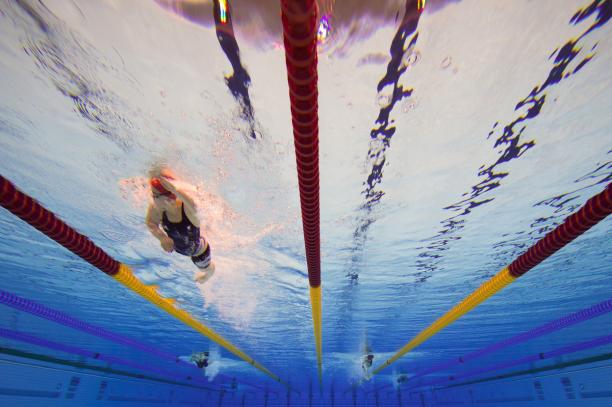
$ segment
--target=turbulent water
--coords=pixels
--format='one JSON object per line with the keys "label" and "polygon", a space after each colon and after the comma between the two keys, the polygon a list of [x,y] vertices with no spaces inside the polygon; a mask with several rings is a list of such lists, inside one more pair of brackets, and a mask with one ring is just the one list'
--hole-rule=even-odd
{"label": "turbulent water", "polygon": [[[323,390],[347,398],[353,385],[363,380],[361,361],[365,346],[373,350],[375,366],[572,213],[612,181],[612,30],[610,1],[428,1],[424,13],[416,12],[415,1],[320,3],[321,14],[329,16],[331,28],[319,45],[319,88],[323,323]],[[296,399],[318,389],[316,363],[278,1],[232,2],[229,24],[220,22],[218,2],[132,1],[0,0],[0,173],[123,263],[132,265],[139,277],[213,328],[300,391]],[[0,209],[0,288],[181,355],[212,348],[214,363],[207,374],[214,384],[229,377],[282,391],[258,371],[167,316],[8,213]],[[474,311],[361,386],[359,392],[397,384],[397,377],[452,358],[611,297],[612,220],[607,219]],[[202,287],[192,282],[195,269],[188,258],[165,254],[143,224],[149,194],[147,173],[158,166],[170,166],[197,200],[205,234],[212,247],[218,273]],[[0,324],[41,335],[51,329],[57,338],[98,351],[144,362],[148,358],[123,347],[3,309]],[[476,365],[509,360],[602,335],[612,321],[609,315],[490,356]],[[0,338],[1,344],[28,350],[28,345]],[[444,377],[474,365],[433,374]]]}

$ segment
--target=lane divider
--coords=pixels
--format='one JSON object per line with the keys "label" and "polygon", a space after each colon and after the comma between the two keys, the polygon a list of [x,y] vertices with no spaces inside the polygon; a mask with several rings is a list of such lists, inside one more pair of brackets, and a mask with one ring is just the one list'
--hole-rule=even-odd
{"label": "lane divider", "polygon": [[462,356],[417,372],[409,378],[411,383],[418,377],[424,376],[441,370],[445,370],[460,365],[465,364],[479,358],[497,351],[543,336],[606,314],[612,311],[612,298],[590,307],[564,316],[558,319],[539,326],[530,330],[511,337]]}
{"label": "lane divider", "polygon": [[315,0],[281,0],[281,11],[285,52],[295,149],[306,257],[310,290],[311,304],[319,380],[322,381],[322,348],[321,315],[320,234],[319,185],[318,99],[317,49],[318,7]]}
{"label": "lane divider", "polygon": [[158,294],[157,291],[142,283],[133,273],[130,267],[124,264],[120,264],[118,273],[113,276],[114,279],[138,294],[161,309],[205,336],[263,372],[278,382],[282,382],[279,377],[274,374],[216,332],[191,316],[191,314],[181,309],[176,308],[172,302]]}
{"label": "lane divider", "polygon": [[[130,347],[137,350],[157,357],[162,360],[173,362],[178,366],[192,374],[196,373],[201,374],[201,370],[192,363],[181,359],[177,356],[126,336],[121,335],[98,326],[90,324],[57,310],[45,306],[35,301],[21,297],[9,292],[4,291],[0,289],[0,304],[3,304],[21,312],[25,312],[30,314],[97,337]],[[257,386],[241,379],[239,384],[257,387]],[[232,380],[233,378],[219,373],[217,376],[226,380]],[[157,290],[156,286],[148,286],[153,289]]]}
{"label": "lane divider", "polygon": [[517,370],[513,371],[466,381],[456,384],[449,384],[443,388],[449,388],[493,381],[518,377],[528,375],[532,376],[541,373],[570,368],[570,367],[574,368],[578,366],[591,365],[598,362],[604,362],[612,359],[612,353],[603,353],[595,356],[587,357],[548,365],[539,367],[532,367],[525,369]]}
{"label": "lane divider", "polygon": [[75,346],[63,344],[27,334],[22,332],[0,328],[0,337],[12,340],[28,343],[34,345],[39,346],[58,351],[90,358],[106,362],[125,366],[146,372],[157,374],[164,377],[179,381],[192,380],[196,383],[207,385],[206,381],[197,377],[184,377],[168,370],[145,365],[118,357],[103,354],[83,349]]}
{"label": "lane divider", "polygon": [[[65,366],[73,368],[90,370],[101,373],[127,377],[156,382],[206,390],[219,391],[218,389],[199,385],[180,382],[142,374],[124,370],[119,370],[113,367],[90,364],[82,361],[77,361],[60,358],[56,356],[52,356],[11,348],[0,346],[0,355],[5,355],[27,359],[31,361],[41,362]],[[21,363],[32,366],[30,362],[18,361]],[[54,369],[65,370],[57,367]],[[7,359],[2,360],[6,363]]]}
{"label": "lane divider", "polygon": [[32,226],[127,287],[182,322],[255,367],[276,381],[286,385],[281,379],[213,330],[197,320],[185,311],[175,307],[172,301],[159,295],[154,287],[148,286],[139,281],[129,266],[118,262],[97,246],[89,239],[62,221],[32,198],[20,191],[8,180],[0,175],[0,205]]}
{"label": "lane divider", "polygon": [[391,357],[372,372],[372,376],[378,373],[391,364],[453,322],[470,311],[490,297],[498,292],[560,249],[612,213],[612,182],[603,191],[591,198],[575,213],[566,218],[563,223],[547,234],[535,244],[492,278],[484,283],[480,287],[418,334]]}
{"label": "lane divider", "polygon": [[65,313],[47,307],[35,301],[30,300],[5,291],[0,289],[0,304],[8,306],[19,311],[28,313],[85,333],[120,344],[125,345],[149,354],[154,355],[163,360],[183,364],[190,367],[194,367],[191,363],[184,362],[174,355],[146,344],[142,343],[130,338],[91,324],[75,318]]}
{"label": "lane divider", "polygon": [[450,382],[454,382],[460,379],[465,379],[477,375],[493,371],[505,369],[523,364],[532,363],[542,360],[550,359],[569,354],[590,349],[596,347],[604,346],[612,343],[612,335],[606,335],[590,340],[576,343],[549,351],[535,354],[514,360],[498,363],[475,369],[452,376],[440,378],[418,385],[417,387],[440,385]]}

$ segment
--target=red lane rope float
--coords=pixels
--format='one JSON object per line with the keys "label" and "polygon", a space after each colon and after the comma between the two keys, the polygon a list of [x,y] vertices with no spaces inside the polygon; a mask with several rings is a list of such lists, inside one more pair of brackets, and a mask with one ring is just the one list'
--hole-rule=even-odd
{"label": "red lane rope float", "polygon": [[316,0],[281,0],[281,10],[288,81],[299,188],[306,257],[308,272],[319,377],[321,379],[322,351],[321,344],[320,237],[318,122],[317,51],[318,10]]}
{"label": "red lane rope float", "polygon": [[612,210],[612,182],[601,193],[589,199],[583,207],[577,212],[566,218],[562,224],[546,235],[534,245],[510,264],[508,268],[514,277],[518,277],[524,274],[596,224],[610,214]]}
{"label": "red lane rope float", "polygon": [[75,254],[107,274],[113,276],[119,272],[119,262],[110,257],[106,252],[98,247],[85,236],[76,231],[39,204],[35,200],[16,189],[12,183],[0,175],[0,205]]}

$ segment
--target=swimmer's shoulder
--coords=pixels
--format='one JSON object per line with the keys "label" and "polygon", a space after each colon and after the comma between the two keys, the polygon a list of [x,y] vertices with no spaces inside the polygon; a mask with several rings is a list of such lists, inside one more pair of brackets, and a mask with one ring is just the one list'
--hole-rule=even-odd
{"label": "swimmer's shoulder", "polygon": [[195,208],[184,205],[184,208],[185,214],[190,222],[195,225],[199,227],[200,221]]}

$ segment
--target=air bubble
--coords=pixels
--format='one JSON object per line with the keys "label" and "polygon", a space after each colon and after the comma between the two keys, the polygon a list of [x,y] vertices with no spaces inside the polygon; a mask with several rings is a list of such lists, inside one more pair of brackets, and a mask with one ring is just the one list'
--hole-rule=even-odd
{"label": "air bubble", "polygon": [[415,109],[418,105],[418,101],[413,97],[411,97],[403,102],[402,107],[402,112],[407,113]]}
{"label": "air bubble", "polygon": [[441,63],[441,67],[442,69],[446,69],[451,66],[452,62],[452,58],[449,56],[448,56],[444,58]]}
{"label": "air bubble", "polygon": [[417,50],[408,50],[404,55],[402,62],[404,66],[409,67],[414,65],[419,62],[421,58],[421,53]]}
{"label": "air bubble", "polygon": [[379,107],[384,108],[390,105],[392,101],[392,95],[390,94],[379,93],[377,99],[377,103]]}

